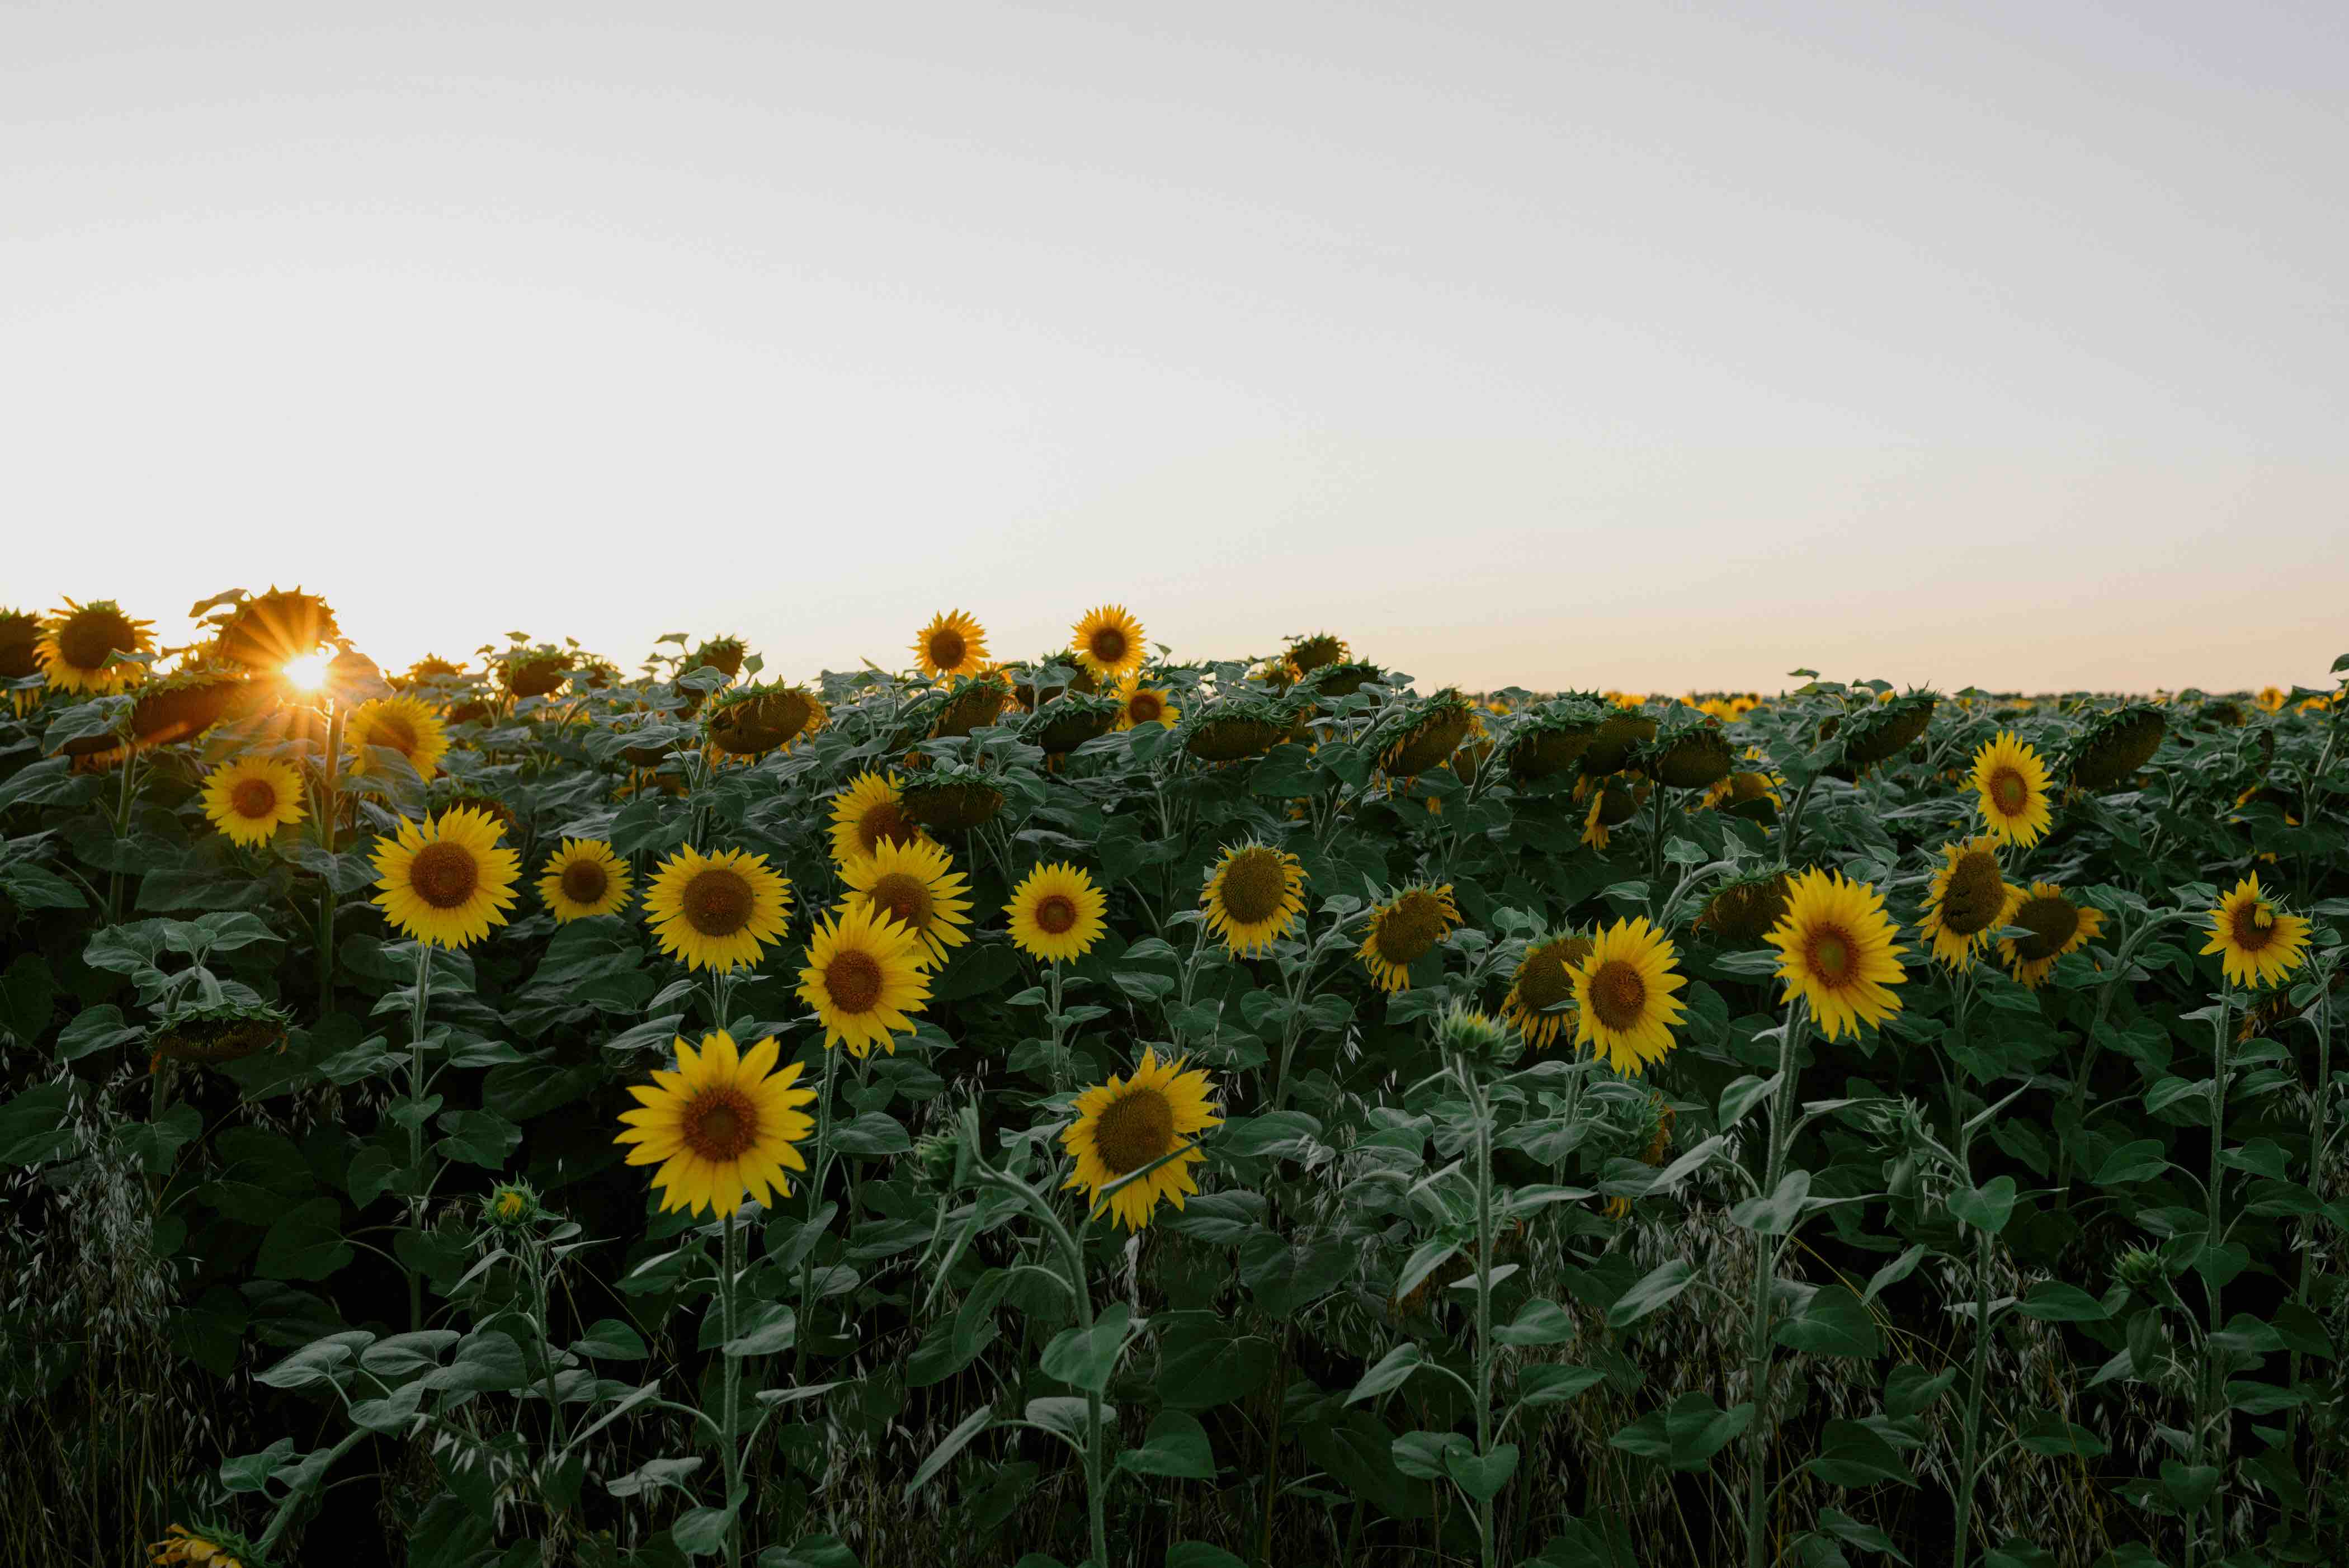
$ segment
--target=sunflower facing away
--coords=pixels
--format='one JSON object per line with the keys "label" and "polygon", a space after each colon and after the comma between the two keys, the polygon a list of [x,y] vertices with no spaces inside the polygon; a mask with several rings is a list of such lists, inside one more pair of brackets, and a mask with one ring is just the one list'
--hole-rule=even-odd
{"label": "sunflower facing away", "polygon": [[246,847],[266,843],[279,828],[305,819],[301,776],[295,767],[283,760],[248,757],[220,766],[207,775],[202,797],[205,816],[234,842]]}
{"label": "sunflower facing away", "polygon": [[1012,942],[1021,951],[1043,962],[1059,963],[1081,957],[1093,946],[1105,929],[1106,897],[1085,871],[1061,862],[1038,865],[1013,890],[1005,912]]}
{"label": "sunflower facing away", "polygon": [[1979,750],[1973,760],[1971,777],[1989,831],[2002,841],[2026,848],[2037,842],[2051,825],[2048,769],[2033,748],[2018,740],[2013,732],[2003,730]]}
{"label": "sunflower facing away", "polygon": [[653,1183],[662,1190],[661,1210],[732,1215],[748,1195],[765,1206],[791,1191],[785,1171],[807,1169],[796,1146],[814,1131],[812,1118],[802,1109],[816,1098],[814,1091],[796,1087],[802,1065],[796,1061],[775,1072],[779,1046],[771,1036],[741,1054],[730,1036],[722,1029],[705,1036],[698,1054],[681,1036],[676,1041],[677,1070],[654,1070],[655,1087],[627,1086],[640,1108],[623,1112],[616,1143],[636,1145],[626,1157],[629,1165],[657,1164]]}
{"label": "sunflower facing away", "polygon": [[473,808],[452,808],[423,824],[403,820],[396,839],[379,841],[374,855],[380,890],[374,899],[397,928],[419,942],[443,947],[467,946],[507,921],[521,868],[516,851],[500,844],[501,826],[489,813]]}
{"label": "sunflower facing away", "polygon": [[1795,879],[1788,889],[1786,913],[1765,939],[1782,952],[1776,976],[1786,981],[1786,997],[1806,1000],[1825,1037],[1831,1042],[1864,1025],[1879,1025],[1900,1009],[1901,1003],[1888,987],[1906,982],[1899,955],[1907,950],[1893,944],[1899,929],[1885,911],[1882,897],[1870,884],[1848,882],[1838,873],[1813,870]]}
{"label": "sunflower facing away", "polygon": [[1685,1005],[1672,995],[1687,984],[1674,964],[1675,949],[1668,938],[1642,917],[1619,922],[1598,934],[1582,961],[1571,970],[1577,1019],[1576,1046],[1590,1045],[1595,1054],[1605,1053],[1617,1074],[1631,1077],[1670,1052],[1676,1043],[1670,1028],[1682,1018]]}
{"label": "sunflower facing away", "polygon": [[1208,927],[1224,940],[1229,952],[1238,956],[1261,951],[1287,933],[1303,910],[1304,872],[1297,857],[1251,841],[1226,849],[1202,892]]}
{"label": "sunflower facing away", "polygon": [[377,765],[370,753],[377,747],[401,754],[419,778],[429,781],[449,748],[446,727],[439,715],[415,696],[397,696],[366,701],[352,711],[344,728],[344,745],[349,756],[348,769],[354,775],[365,774]]}
{"label": "sunflower facing away", "polygon": [[148,674],[146,665],[136,662],[109,664],[112,654],[144,655],[155,651],[149,622],[129,619],[112,600],[96,600],[84,606],[68,598],[65,608],[50,613],[36,654],[49,686],[63,693],[114,694],[141,683]]}
{"label": "sunflower facing away", "polygon": [[883,842],[909,842],[921,841],[926,835],[904,814],[901,785],[896,775],[866,770],[833,800],[829,831],[831,852],[836,863],[843,866],[870,854]]}
{"label": "sunflower facing away", "polygon": [[1968,841],[1945,844],[1940,849],[1945,863],[1936,870],[1920,923],[1921,934],[1930,940],[1934,957],[1954,969],[1969,968],[1976,954],[2009,919],[2023,897],[2022,890],[2005,882],[1997,854],[1998,840],[1983,836]]}
{"label": "sunflower facing away", "polygon": [[2027,988],[2036,989],[2043,984],[2058,959],[2078,949],[2100,934],[2102,916],[2098,910],[2066,899],[2058,884],[2035,881],[2007,917],[2005,923],[2027,928],[2033,934],[2023,939],[2002,939],[1999,944],[2001,956],[2017,981]]}
{"label": "sunflower facing away", "polygon": [[785,926],[791,903],[790,881],[768,866],[764,857],[736,849],[721,850],[707,856],[688,844],[657,868],[645,896],[645,912],[663,949],[693,969],[729,970],[758,962],[764,947],[778,939]]}
{"label": "sunflower facing away", "polygon": [[871,855],[847,864],[842,873],[851,891],[844,906],[864,905],[906,926],[920,940],[929,963],[944,963],[948,948],[967,943],[969,903],[967,880],[955,870],[949,852],[932,841],[879,844]]}
{"label": "sunflower facing away", "polygon": [[938,614],[919,634],[913,648],[920,672],[932,679],[977,675],[987,665],[986,633],[977,620],[958,609]]}
{"label": "sunflower facing away", "polygon": [[1164,689],[1142,686],[1138,673],[1125,682],[1116,694],[1123,706],[1114,728],[1125,730],[1154,723],[1171,727],[1180,720],[1180,710],[1171,702],[1171,694]]}
{"label": "sunflower facing away", "polygon": [[915,1028],[908,1014],[921,1011],[929,995],[926,950],[914,932],[869,905],[844,910],[834,921],[818,922],[810,943],[798,995],[814,1009],[824,1026],[826,1047],[843,1044],[861,1058],[877,1044],[895,1055],[894,1034]]}
{"label": "sunflower facing away", "polygon": [[538,883],[542,900],[559,923],[616,913],[628,903],[632,872],[605,841],[565,839],[544,863]]}
{"label": "sunflower facing away", "polygon": [[1547,1049],[1573,1019],[1571,1011],[1551,1011],[1561,1004],[1572,1006],[1576,995],[1571,970],[1591,953],[1594,945],[1590,938],[1561,934],[1539,940],[1527,946],[1502,1006],[1503,1016],[1516,1026],[1530,1048]]}
{"label": "sunflower facing away", "polygon": [[2279,913],[2262,890],[2255,872],[2240,881],[2210,913],[2211,938],[2201,953],[2220,954],[2227,980],[2246,986],[2272,985],[2302,964],[2310,926],[2306,918]]}
{"label": "sunflower facing away", "polygon": [[[1076,1168],[1063,1189],[1084,1189],[1095,1218],[1105,1211],[1133,1232],[1144,1227],[1162,1197],[1182,1209],[1187,1194],[1197,1191],[1190,1168],[1204,1161],[1205,1154],[1185,1143],[1222,1122],[1210,1105],[1211,1087],[1204,1070],[1183,1071],[1185,1058],[1162,1060],[1148,1048],[1129,1079],[1112,1076],[1107,1083],[1082,1091],[1072,1103],[1079,1119],[1060,1136]],[[1178,1150],[1182,1153],[1102,1201],[1101,1189]]]}
{"label": "sunflower facing away", "polygon": [[151,1568],[250,1568],[261,1561],[252,1546],[237,1535],[209,1524],[193,1529],[172,1523],[165,1540],[150,1544]]}
{"label": "sunflower facing away", "polygon": [[1107,605],[1088,612],[1073,627],[1070,648],[1082,665],[1100,681],[1110,685],[1138,670],[1144,657],[1144,632],[1141,623],[1122,606]]}
{"label": "sunflower facing away", "polygon": [[1448,936],[1460,919],[1449,883],[1439,887],[1409,887],[1371,913],[1369,933],[1357,953],[1381,992],[1392,994],[1410,988],[1410,967]]}

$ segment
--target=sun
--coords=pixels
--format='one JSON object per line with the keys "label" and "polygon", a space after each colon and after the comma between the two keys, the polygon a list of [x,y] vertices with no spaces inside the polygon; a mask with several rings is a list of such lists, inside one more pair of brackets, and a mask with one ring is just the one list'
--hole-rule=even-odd
{"label": "sun", "polygon": [[1410,967],[1448,936],[1460,919],[1449,883],[1438,887],[1410,887],[1371,913],[1369,933],[1357,953],[1381,991],[1392,994],[1410,989]]}
{"label": "sun", "polygon": [[2002,731],[1976,753],[1970,774],[1988,830],[2002,841],[2027,848],[2036,843],[2052,824],[2048,769],[2036,750],[2009,731]]}
{"label": "sun", "polygon": [[2220,954],[2225,978],[2239,986],[2274,985],[2302,963],[2308,939],[2309,922],[2303,917],[2279,913],[2254,873],[2243,878],[2209,913],[2211,937],[2200,953]]}
{"label": "sun", "polygon": [[1141,667],[1145,653],[1143,626],[1127,611],[1120,605],[1104,605],[1089,612],[1074,624],[1070,646],[1079,662],[1103,685],[1112,685]]}
{"label": "sun", "polygon": [[444,947],[465,947],[507,922],[521,866],[516,851],[499,843],[502,830],[496,819],[477,808],[453,808],[423,824],[402,820],[396,838],[379,841],[374,855],[380,890],[374,899],[398,930],[421,943]]}
{"label": "sun", "polygon": [[662,1194],[660,1209],[731,1216],[749,1196],[765,1206],[792,1191],[786,1172],[807,1169],[797,1146],[814,1132],[813,1121],[802,1108],[816,1099],[814,1091],[796,1087],[802,1067],[797,1060],[776,1072],[779,1043],[771,1036],[741,1054],[730,1034],[721,1030],[705,1036],[698,1052],[680,1036],[675,1042],[677,1070],[653,1072],[654,1087],[627,1086],[639,1108],[620,1113],[623,1130],[613,1141],[630,1146],[626,1164],[659,1166],[652,1180]]}
{"label": "sun", "polygon": [[537,884],[541,898],[558,923],[616,914],[629,903],[631,869],[603,840],[565,839],[545,862]]}
{"label": "sun", "polygon": [[861,1058],[877,1045],[895,1054],[896,1033],[911,1033],[915,1026],[909,1015],[922,1011],[929,997],[926,951],[915,932],[868,906],[846,909],[833,920],[819,922],[810,941],[798,996],[814,1009],[824,1028],[826,1047],[843,1045]]}
{"label": "sun", "polygon": [[938,614],[918,634],[913,648],[919,670],[932,679],[977,675],[987,666],[986,632],[977,620],[958,609]]}
{"label": "sun", "polygon": [[1786,998],[1806,1000],[1825,1037],[1831,1042],[1867,1025],[1880,1025],[1901,1009],[1899,998],[1889,988],[1907,980],[1899,955],[1907,950],[1893,944],[1899,929],[1885,911],[1882,896],[1869,884],[1846,881],[1840,873],[1812,870],[1793,880],[1788,889],[1785,914],[1765,938],[1782,953],[1775,976],[1786,981]]}
{"label": "sun", "polygon": [[1061,963],[1081,957],[1096,944],[1105,930],[1106,898],[1085,871],[1063,862],[1036,866],[1012,891],[1005,913],[1013,944],[1028,954],[1043,962]]}
{"label": "sun", "polygon": [[1676,968],[1674,944],[1643,917],[1620,922],[1597,934],[1580,962],[1571,971],[1576,1007],[1576,1044],[1605,1055],[1617,1074],[1631,1077],[1671,1052],[1676,1043],[1671,1028],[1684,1016],[1684,1004],[1672,995],[1687,984]]}
{"label": "sun", "polygon": [[[1204,1070],[1184,1071],[1186,1057],[1163,1060],[1148,1048],[1130,1078],[1111,1078],[1107,1083],[1083,1090],[1071,1102],[1078,1119],[1060,1135],[1075,1168],[1062,1189],[1085,1191],[1094,1218],[1106,1212],[1131,1232],[1143,1228],[1162,1199],[1183,1209],[1186,1195],[1197,1191],[1191,1168],[1204,1161],[1204,1153],[1185,1144],[1223,1120],[1212,1110],[1210,1084]],[[1102,1199],[1102,1189],[1163,1159],[1155,1170]]]}
{"label": "sun", "polygon": [[929,964],[944,963],[950,948],[967,943],[969,903],[966,879],[955,871],[951,855],[940,845],[926,841],[883,841],[867,856],[846,864],[842,873],[851,891],[843,907],[864,905],[906,926],[921,941]]}
{"label": "sun", "polygon": [[214,769],[206,778],[202,797],[205,816],[234,843],[249,847],[267,843],[280,827],[300,822],[306,817],[300,773],[291,763],[274,758],[243,758]]}
{"label": "sun", "polygon": [[724,971],[758,963],[765,947],[778,939],[786,925],[792,901],[789,880],[768,866],[764,856],[731,848],[706,855],[688,844],[661,864],[654,873],[645,897],[645,913],[662,948],[694,970],[708,968]]}
{"label": "sun", "polygon": [[1288,933],[1303,910],[1304,872],[1296,856],[1251,841],[1225,849],[1202,893],[1209,929],[1223,938],[1229,953],[1239,956],[1259,952]]}
{"label": "sun", "polygon": [[284,677],[295,689],[316,694],[326,686],[334,656],[330,652],[320,650],[290,659],[281,666]]}

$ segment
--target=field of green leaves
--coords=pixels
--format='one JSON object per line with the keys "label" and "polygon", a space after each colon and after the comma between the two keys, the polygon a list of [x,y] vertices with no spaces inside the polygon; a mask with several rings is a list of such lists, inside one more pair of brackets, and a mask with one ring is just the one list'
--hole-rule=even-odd
{"label": "field of green leaves", "polygon": [[733,637],[670,637],[636,670],[528,637],[388,674],[350,645],[320,599],[279,590],[200,603],[204,640],[172,650],[109,601],[0,617],[0,1181],[5,1190],[0,1563],[453,1568],[1392,1565],[2206,1565],[2349,1562],[2349,1195],[2340,1017],[2349,907],[2349,655],[2318,687],[2027,697],[1793,677],[1780,695],[1430,691],[1327,633],[1228,661],[1183,662],[1109,606],[1039,657],[989,659],[977,620],[938,615],[905,653],[786,683]]}

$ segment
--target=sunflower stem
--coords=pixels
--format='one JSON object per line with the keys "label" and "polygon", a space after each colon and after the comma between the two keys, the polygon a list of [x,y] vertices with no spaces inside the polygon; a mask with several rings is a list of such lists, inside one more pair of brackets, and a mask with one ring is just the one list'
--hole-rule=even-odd
{"label": "sunflower stem", "polygon": [[[742,1457],[738,1439],[740,1374],[740,1358],[731,1347],[738,1333],[737,1291],[740,1268],[740,1235],[735,1210],[729,1208],[723,1218],[722,1268],[719,1295],[723,1336],[721,1454],[727,1491],[726,1506],[730,1512],[740,1506]],[[730,1519],[725,1537],[726,1563],[731,1568],[740,1563],[739,1520]]]}
{"label": "sunflower stem", "polygon": [[[1757,1232],[1754,1236],[1754,1291],[1749,1309],[1749,1397],[1753,1403],[1751,1470],[1745,1515],[1747,1568],[1766,1568],[1769,1559],[1766,1517],[1769,1491],[1766,1482],[1770,1445],[1768,1397],[1773,1352],[1771,1315],[1777,1256],[1776,1241]],[[1775,1194],[1782,1180],[1788,1146],[1798,1051],[1807,1013],[1798,999],[1791,1003],[1782,1032],[1778,1089],[1772,1099],[1763,1195]]]}
{"label": "sunflower stem", "polygon": [[[118,800],[113,820],[114,837],[118,843],[126,835],[135,794],[135,777],[139,761],[139,754],[131,738],[127,720],[121,728],[120,737],[126,754],[121,764]],[[122,872],[116,870],[110,873],[108,896],[108,917],[109,923],[121,919]]]}
{"label": "sunflower stem", "polygon": [[334,947],[338,882],[332,869],[332,859],[336,851],[338,809],[338,761],[344,718],[341,707],[330,696],[326,698],[328,734],[321,766],[322,779],[318,817],[318,842],[328,861],[328,871],[322,884],[317,928],[319,1015],[322,1019],[332,1013],[335,975]]}
{"label": "sunflower stem", "polygon": [[[411,1193],[410,1211],[412,1224],[422,1232],[425,1203],[423,1172],[423,1119],[421,1112],[425,1085],[424,1045],[430,976],[430,944],[419,937],[416,939],[417,957],[410,1016],[411,1044],[409,1088],[411,1109],[419,1112],[409,1121],[410,1157],[407,1173]],[[421,1274],[411,1267],[408,1272],[411,1333],[423,1328]]]}
{"label": "sunflower stem", "polygon": [[[1952,1568],[1964,1568],[1968,1565],[1980,1455],[1980,1436],[1989,1349],[1991,1233],[1978,1226],[1975,1262],[1977,1284],[1968,1399],[1963,1425]],[[1972,1184],[1970,1148],[1974,1132],[1955,1084],[1951,1088],[1952,1141],[1961,1165],[1960,1176],[1971,1188]],[[1957,1051],[1965,1049],[1971,981],[1970,971],[1961,971],[1955,978],[1954,1041]]]}
{"label": "sunflower stem", "polygon": [[[2207,1191],[2208,1211],[2205,1256],[2224,1244],[2223,1185],[2224,1121],[2227,1095],[2227,1049],[2234,988],[2231,981],[2222,979],[2221,996],[2213,1035],[2213,1073],[2210,1100],[2210,1159]],[[2212,1340],[2223,1329],[2222,1283],[2215,1274],[2205,1274],[2209,1323],[2203,1343],[2204,1367],[2193,1445],[2195,1465],[2202,1465],[2213,1428],[2225,1418],[2220,1386],[2223,1367]],[[2223,1447],[2218,1457],[2218,1478],[2207,1504],[2211,1553],[2218,1554],[2224,1550],[2225,1456]],[[2189,1524],[2187,1544],[2189,1563],[2195,1556],[2196,1537]]]}
{"label": "sunflower stem", "polygon": [[[1475,1119],[1476,1143],[1476,1303],[1477,1442],[1479,1461],[1488,1461],[1493,1450],[1492,1407],[1493,1356],[1491,1330],[1492,1263],[1492,1161],[1490,1103],[1465,1054],[1455,1055],[1454,1068]],[[1492,1493],[1488,1491],[1476,1500],[1482,1568],[1494,1568],[1495,1548]]]}
{"label": "sunflower stem", "polygon": [[1649,851],[1649,892],[1651,914],[1661,920],[1661,912],[1660,886],[1663,872],[1665,787],[1660,779],[1651,782],[1651,830]]}
{"label": "sunflower stem", "polygon": [[1056,959],[1048,966],[1048,1021],[1050,1032],[1050,1050],[1048,1065],[1050,1090],[1055,1098],[1062,1091],[1066,1078],[1063,1048],[1065,1027],[1063,1008],[1062,964]]}

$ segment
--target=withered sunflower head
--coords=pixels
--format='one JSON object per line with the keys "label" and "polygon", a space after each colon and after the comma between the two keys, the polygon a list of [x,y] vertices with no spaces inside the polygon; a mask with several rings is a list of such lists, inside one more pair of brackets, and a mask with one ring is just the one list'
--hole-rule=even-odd
{"label": "withered sunflower head", "polygon": [[933,738],[965,737],[977,728],[995,724],[1014,700],[1009,678],[1001,670],[990,670],[970,676],[955,678],[947,689],[928,734]]}
{"label": "withered sunflower head", "polygon": [[755,756],[792,744],[805,735],[822,727],[827,716],[820,697],[799,685],[761,685],[723,692],[712,699],[705,722],[711,743],[731,756]]}
{"label": "withered sunflower head", "polygon": [[1475,708],[1457,688],[1446,688],[1430,696],[1408,704],[1400,714],[1381,724],[1372,737],[1381,769],[1393,777],[1409,778],[1444,763],[1470,731],[1475,719]]}
{"label": "withered sunflower head", "polygon": [[36,651],[41,634],[41,617],[34,614],[12,608],[0,610],[0,680],[12,681],[26,678],[39,672]]}
{"label": "withered sunflower head", "polygon": [[1343,660],[1324,665],[1310,671],[1299,685],[1316,699],[1335,699],[1355,695],[1366,685],[1382,680],[1385,673],[1375,664],[1361,660]]}
{"label": "withered sunflower head", "polygon": [[273,1006],[222,1003],[216,1006],[177,1009],[157,1024],[153,1038],[155,1051],[160,1057],[197,1065],[219,1065],[285,1046],[290,1016]]}
{"label": "withered sunflower head", "polygon": [[1123,701],[1112,695],[1079,693],[1071,689],[1050,700],[1043,708],[1030,715],[1022,727],[1022,738],[1040,747],[1050,756],[1066,755],[1086,742],[1111,732],[1123,712]]}
{"label": "withered sunflower head", "polygon": [[1603,701],[1580,694],[1569,694],[1519,715],[1509,728],[1505,760],[1511,776],[1522,782],[1532,782],[1557,775],[1578,764],[1593,743],[1611,710]]}
{"label": "withered sunflower head", "polygon": [[2158,749],[2167,732],[2166,716],[2155,704],[2128,703],[2097,716],[2080,731],[2071,754],[2069,773],[2074,786],[2092,791],[2103,791],[2121,785],[2141,769]]}
{"label": "withered sunflower head", "polygon": [[902,788],[900,808],[905,820],[936,832],[966,832],[983,824],[1000,812],[1007,797],[989,774],[963,764],[946,764],[929,768],[908,779]]}
{"label": "withered sunflower head", "polygon": [[1245,696],[1227,698],[1194,713],[1176,727],[1180,743],[1188,754],[1211,762],[1226,762],[1261,754],[1287,738],[1293,718],[1289,707],[1278,699]]}
{"label": "withered sunflower head", "polygon": [[1734,945],[1749,945],[1759,943],[1766,933],[1776,926],[1786,912],[1789,896],[1789,881],[1784,871],[1772,871],[1732,881],[1719,888],[1707,901],[1694,924]]}
{"label": "withered sunflower head", "polygon": [[521,650],[504,655],[496,662],[499,679],[515,697],[543,696],[558,689],[574,664],[574,656],[567,651],[544,647]]}
{"label": "withered sunflower head", "polygon": [[1926,734],[1939,701],[1937,693],[1913,692],[1878,702],[1851,715],[1836,732],[1842,739],[1842,766],[1856,775],[1889,759],[1908,748]]}
{"label": "withered sunflower head", "polygon": [[1333,634],[1324,632],[1309,634],[1292,639],[1288,645],[1287,661],[1301,678],[1325,667],[1338,665],[1349,660],[1350,652],[1346,642]]}
{"label": "withered sunflower head", "polygon": [[1640,769],[1666,786],[1682,789],[1707,788],[1730,775],[1734,752],[1722,727],[1707,718],[1675,719],[1639,753]]}

